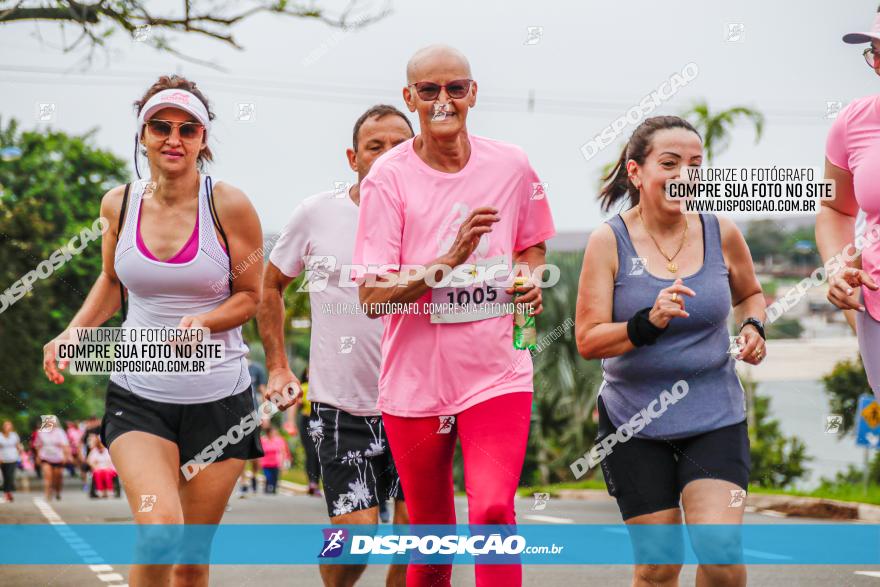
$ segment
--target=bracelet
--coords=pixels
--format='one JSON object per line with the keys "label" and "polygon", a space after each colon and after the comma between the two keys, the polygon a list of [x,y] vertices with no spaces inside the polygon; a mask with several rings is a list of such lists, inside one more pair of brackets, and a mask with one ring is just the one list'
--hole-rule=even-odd
{"label": "bracelet", "polygon": [[763,323],[758,319],[754,317],[749,317],[744,320],[740,326],[740,333],[746,325],[751,325],[755,327],[762,339],[766,340],[765,330]]}
{"label": "bracelet", "polygon": [[648,345],[653,345],[656,341],[666,330],[666,328],[659,328],[649,321],[650,307],[646,307],[633,315],[627,323],[627,334],[630,341],[637,347]]}

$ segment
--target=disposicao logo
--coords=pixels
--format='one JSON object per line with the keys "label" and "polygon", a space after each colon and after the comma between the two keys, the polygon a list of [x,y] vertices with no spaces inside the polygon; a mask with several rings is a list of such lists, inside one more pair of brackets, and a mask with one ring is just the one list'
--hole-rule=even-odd
{"label": "disposicao logo", "polygon": [[322,529],[324,536],[324,540],[322,549],[317,558],[332,558],[340,556],[344,550],[345,543],[349,536],[348,530],[343,529]]}

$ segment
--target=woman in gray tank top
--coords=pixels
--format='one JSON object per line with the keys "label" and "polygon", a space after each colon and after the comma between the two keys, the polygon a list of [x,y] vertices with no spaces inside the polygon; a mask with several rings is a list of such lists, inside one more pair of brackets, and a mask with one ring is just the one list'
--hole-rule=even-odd
{"label": "woman in gray tank top", "polygon": [[[739,330],[737,359],[756,365],[766,356],[763,329],[765,303],[746,242],[732,221],[705,214],[682,214],[679,203],[665,199],[666,180],[678,178],[682,167],[702,165],[702,138],[690,124],[676,116],[651,117],[637,127],[600,194],[604,210],[628,198],[630,207],[594,231],[586,248],[578,296],[576,331],[579,350],[585,359],[602,359],[604,377],[598,402],[600,418],[597,444],[571,467],[577,476],[600,463],[610,495],[615,496],[624,519],[630,526],[636,560],[634,585],[677,585],[683,546],[680,528],[683,510],[688,524],[725,524],[735,528],[741,523],[749,472],[749,450],[743,392],[735,372],[726,322],[732,306]],[[746,570],[742,564],[705,564],[698,567],[698,584],[745,585]],[[719,535],[693,544],[698,557],[715,556]],[[675,530],[664,540],[644,536],[645,524],[664,524]],[[725,562],[739,562],[739,532],[720,541],[731,547]],[[650,559],[671,564],[640,564]]]}
{"label": "woman in gray tank top", "polygon": [[[135,105],[138,115],[136,147],[149,161],[150,179],[111,189],[102,199],[101,214],[110,224],[102,238],[103,268],[84,303],[65,331],[44,348],[44,369],[50,381],[61,385],[66,360],[56,361],[55,342],[68,340],[74,327],[100,327],[122,306],[125,328],[203,328],[225,349],[222,357],[211,357],[209,372],[139,372],[119,366],[112,372],[100,434],[122,482],[135,522],[162,531],[139,534],[137,559],[144,562],[173,561],[185,551],[190,563],[209,560],[210,539],[184,536],[184,527],[218,524],[246,460],[262,456],[258,438],[260,417],[252,398],[241,325],[256,314],[262,271],[262,232],[257,214],[243,191],[200,174],[201,165],[212,158],[207,142],[212,116],[206,99],[194,83],[178,76],[162,76]],[[133,565],[128,584],[208,584],[208,564]]]}

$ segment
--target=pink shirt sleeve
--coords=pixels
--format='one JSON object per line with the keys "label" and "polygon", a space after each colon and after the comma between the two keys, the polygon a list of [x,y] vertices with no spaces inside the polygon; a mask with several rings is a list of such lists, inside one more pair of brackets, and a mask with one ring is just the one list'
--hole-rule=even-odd
{"label": "pink shirt sleeve", "polygon": [[846,130],[848,109],[843,109],[834,121],[829,131],[826,143],[826,158],[834,165],[845,170],[849,171],[848,157],[846,143]]}
{"label": "pink shirt sleeve", "polygon": [[269,260],[283,273],[289,277],[296,277],[304,270],[304,257],[308,255],[310,250],[310,244],[308,230],[309,222],[305,204],[300,204],[294,211],[287,223],[282,230],[278,239],[270,254]]}
{"label": "pink shirt sleeve", "polygon": [[[365,265],[368,269],[367,273],[380,275],[392,271],[398,271],[401,263],[401,252],[404,222],[403,202],[399,194],[388,185],[387,176],[371,174],[361,182],[358,226],[353,261],[355,265]],[[387,267],[381,270],[368,268],[383,265]]]}
{"label": "pink shirt sleeve", "polygon": [[524,156],[524,168],[521,183],[521,202],[515,237],[514,252],[519,252],[544,241],[555,235],[555,230],[546,193],[537,174]]}

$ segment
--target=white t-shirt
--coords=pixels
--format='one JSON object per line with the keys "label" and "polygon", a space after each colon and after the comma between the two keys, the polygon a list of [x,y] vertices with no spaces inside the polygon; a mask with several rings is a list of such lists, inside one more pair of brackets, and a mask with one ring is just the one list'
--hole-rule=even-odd
{"label": "white t-shirt", "polygon": [[38,450],[38,455],[41,460],[52,463],[60,463],[64,461],[64,452],[63,447],[70,445],[67,436],[64,431],[56,427],[49,429],[38,430],[36,442]]}
{"label": "white t-shirt", "polygon": [[[358,221],[358,207],[346,192],[324,192],[309,197],[296,208],[271,252],[269,259],[286,276],[295,277],[306,269],[311,306],[311,335],[308,400],[325,403],[357,416],[372,416],[380,413],[376,406],[381,353],[382,321],[369,319],[360,310],[358,289],[350,279],[351,272],[342,270],[342,266],[351,264]],[[341,275],[349,287],[339,287]]]}
{"label": "white t-shirt", "polygon": [[19,459],[18,444],[20,443],[20,439],[16,432],[11,432],[8,437],[1,433],[0,434],[0,462],[6,463],[13,462],[17,462]]}
{"label": "white t-shirt", "polygon": [[114,468],[109,451],[105,448],[102,452],[97,449],[93,449],[88,456],[88,463],[92,470],[113,469]]}

